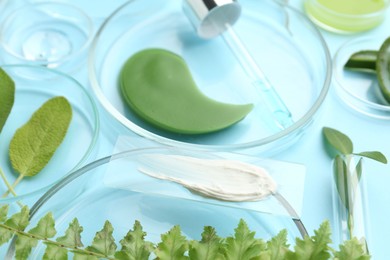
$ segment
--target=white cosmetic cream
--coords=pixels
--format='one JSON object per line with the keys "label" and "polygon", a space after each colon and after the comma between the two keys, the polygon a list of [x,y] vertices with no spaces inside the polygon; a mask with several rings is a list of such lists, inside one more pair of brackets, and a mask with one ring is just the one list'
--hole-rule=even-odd
{"label": "white cosmetic cream", "polygon": [[260,200],[276,192],[277,185],[265,169],[251,164],[235,160],[219,159],[202,159],[186,156],[153,154],[155,155],[148,155],[143,158],[146,164],[138,169],[143,173],[155,178],[175,182],[182,185],[190,190],[208,197],[226,201],[255,201]]}

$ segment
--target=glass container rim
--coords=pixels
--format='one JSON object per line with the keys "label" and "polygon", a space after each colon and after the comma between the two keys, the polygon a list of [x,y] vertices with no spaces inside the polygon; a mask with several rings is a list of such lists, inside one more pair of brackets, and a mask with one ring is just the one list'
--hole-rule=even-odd
{"label": "glass container rim", "polygon": [[[67,176],[73,171],[83,165],[91,155],[96,146],[99,135],[100,129],[100,120],[98,110],[96,103],[90,93],[85,89],[81,83],[69,75],[60,71],[36,65],[24,64],[1,64],[0,68],[21,68],[39,70],[43,71],[62,77],[71,82],[80,89],[83,94],[88,100],[90,104],[92,113],[94,117],[92,121],[93,125],[93,135],[90,143],[85,153],[71,170],[66,173]],[[52,183],[45,186],[24,194],[19,195],[6,198],[1,198],[0,201],[2,203],[12,202],[16,200],[21,200],[30,196],[46,191],[51,187],[61,181],[61,178]]]}
{"label": "glass container rim", "polygon": [[[390,106],[388,105],[384,105],[372,102],[363,98],[358,96],[349,90],[345,88],[343,83],[341,82],[340,77],[340,66],[339,62],[340,56],[347,46],[352,43],[363,42],[367,42],[374,37],[362,37],[357,39],[356,38],[352,39],[349,40],[342,44],[339,49],[335,52],[334,59],[333,58],[335,65],[333,68],[334,80],[336,84],[337,88],[336,90],[345,92],[344,93],[344,94],[349,96],[361,104],[367,107],[378,111],[385,112],[390,112]],[[373,115],[368,115],[375,118],[382,118],[381,116],[377,116]],[[339,98],[344,99],[344,97],[340,96],[339,97]]]}
{"label": "glass container rim", "polygon": [[[30,218],[32,218],[47,201],[58,192],[63,188],[70,184],[75,180],[100,166],[104,165],[108,163],[113,160],[132,157],[150,151],[158,151],[162,150],[167,151],[177,151],[195,153],[199,153],[199,151],[191,149],[187,149],[183,150],[176,147],[166,147],[164,146],[160,147],[154,146],[156,147],[137,148],[115,153],[95,160],[89,163],[78,169],[76,169],[69,174],[64,177],[43,194],[33,205],[30,209]],[[295,214],[291,215],[291,219],[294,223],[301,235],[303,237],[308,234],[305,226],[301,218]],[[279,194],[277,192],[278,199],[283,200],[283,203],[287,211],[292,209],[291,205]],[[233,153],[230,152],[230,154],[244,155],[249,156],[245,154]],[[211,155],[214,151],[208,151]]]}
{"label": "glass container rim", "polygon": [[309,18],[295,8],[288,5],[282,0],[267,1],[277,5],[281,8],[285,8],[306,22],[320,43],[324,53],[326,65],[326,71],[325,78],[318,96],[312,106],[302,117],[289,127],[274,134],[261,139],[244,143],[236,144],[211,145],[205,144],[195,144],[163,137],[144,129],[130,121],[116,109],[104,95],[97,79],[97,72],[95,66],[95,55],[99,42],[101,36],[111,21],[125,8],[137,0],[129,0],[120,6],[112,12],[102,24],[98,30],[92,42],[88,57],[88,64],[89,78],[93,92],[102,106],[109,114],[113,116],[115,120],[138,135],[163,144],[169,145],[173,145],[177,147],[205,150],[222,151],[227,149],[231,151],[254,148],[270,144],[281,139],[286,138],[290,135],[298,132],[310,123],[313,116],[318,111],[325,99],[329,90],[332,76],[331,61],[330,51],[325,40],[319,30]]}
{"label": "glass container rim", "polygon": [[94,24],[90,16],[85,12],[83,10],[72,4],[64,2],[53,2],[45,1],[43,2],[33,3],[35,4],[30,3],[26,5],[18,7],[14,10],[13,10],[5,17],[0,26],[0,43],[3,48],[9,53],[18,59],[25,60],[25,57],[15,52],[3,39],[4,30],[6,29],[6,25],[10,23],[15,17],[19,12],[32,8],[36,8],[42,6],[58,6],[67,8],[77,12],[83,18],[87,24],[85,31],[87,34],[87,38],[82,47],[77,49],[76,51],[66,55],[65,57],[51,61],[43,61],[27,60],[30,64],[44,65],[61,62],[61,63],[71,59],[72,58],[87,50],[93,40],[94,34]]}
{"label": "glass container rim", "polygon": [[318,0],[306,0],[311,4],[325,12],[326,12],[329,14],[336,16],[348,18],[368,18],[375,17],[384,13],[385,12],[386,12],[390,5],[390,0],[385,0],[384,4],[385,4],[384,8],[381,9],[374,12],[367,13],[363,14],[348,14],[337,12],[333,10],[326,7],[318,2]]}

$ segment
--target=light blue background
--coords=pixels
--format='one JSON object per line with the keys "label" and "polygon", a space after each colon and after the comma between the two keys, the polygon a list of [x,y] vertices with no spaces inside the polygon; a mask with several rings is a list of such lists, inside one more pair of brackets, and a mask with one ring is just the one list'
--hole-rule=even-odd
{"label": "light blue background", "polygon": [[[336,94],[332,83],[331,89],[323,106],[322,113],[314,124],[299,141],[287,150],[272,157],[274,159],[303,164],[307,167],[302,216],[303,221],[309,233],[313,235],[313,230],[318,228],[321,223],[327,219],[332,220],[331,179],[331,158],[325,153],[321,131],[324,126],[336,128],[350,136],[355,145],[355,151],[380,150],[390,158],[390,121],[372,119],[357,113],[342,103]],[[366,175],[369,205],[367,209],[370,218],[371,238],[371,251],[374,259],[388,259],[388,249],[390,229],[388,222],[390,218],[390,188],[390,166],[367,161],[367,170]],[[335,34],[320,29],[328,45],[332,57],[338,48],[346,41],[358,37],[375,35],[390,36],[390,10],[388,10],[387,18],[380,26],[368,32],[346,35]],[[76,1],[69,1],[80,5],[93,17],[96,24],[100,24],[104,17],[114,7],[106,8],[108,2],[118,6],[122,1],[111,1],[107,0],[95,1]],[[110,155],[114,147],[115,140],[109,138],[109,122],[101,120],[101,134],[98,149],[98,157]],[[88,88],[89,84],[86,71],[80,71],[75,77]],[[291,0],[291,5],[303,12],[302,0]]]}

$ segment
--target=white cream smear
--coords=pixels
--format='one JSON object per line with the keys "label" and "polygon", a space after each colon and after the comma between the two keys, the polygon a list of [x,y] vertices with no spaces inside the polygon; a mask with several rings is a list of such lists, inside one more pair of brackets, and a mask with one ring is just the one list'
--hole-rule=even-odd
{"label": "white cream smear", "polygon": [[277,184],[268,173],[265,169],[251,164],[235,160],[221,159],[203,159],[186,156],[153,154],[155,155],[146,155],[142,157],[148,160],[143,160],[145,163],[138,169],[143,173],[152,177],[177,183],[191,190],[206,196],[226,201],[255,201],[260,200],[276,192]]}

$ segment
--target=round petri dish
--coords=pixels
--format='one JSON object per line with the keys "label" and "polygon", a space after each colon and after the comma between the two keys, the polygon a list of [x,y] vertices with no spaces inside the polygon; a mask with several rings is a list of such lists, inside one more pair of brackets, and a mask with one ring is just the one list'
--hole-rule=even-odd
{"label": "round petri dish", "polygon": [[[305,0],[304,3],[305,10],[309,18],[316,24],[324,29],[338,33],[355,33],[372,29],[382,23],[385,18],[386,13],[390,3],[388,0],[378,1],[365,1],[363,0],[358,3],[350,0],[330,1],[310,0]],[[353,5],[358,5],[354,7]]]}
{"label": "round petri dish", "polygon": [[[128,1],[129,0],[113,0],[111,1],[97,0],[95,5],[92,7],[89,0],[79,0],[75,1],[71,0],[56,0],[56,2],[70,3],[78,8],[88,15],[93,21],[95,25],[100,25],[104,20],[106,18],[119,6]],[[22,0],[30,3],[34,3],[47,2],[47,0]]]}
{"label": "round petri dish", "polygon": [[374,118],[387,120],[390,119],[390,106],[383,97],[380,90],[375,73],[346,70],[344,67],[351,55],[362,50],[378,50],[385,39],[379,36],[377,37],[361,37],[350,40],[344,43],[335,54],[334,59],[334,80],[336,88],[336,92],[341,101],[358,113]]}
{"label": "round petri dish", "polygon": [[10,12],[4,19],[0,27],[0,40],[3,51],[2,58],[4,64],[24,64],[39,65],[58,69],[67,72],[76,70],[82,63],[86,61],[88,47],[93,37],[94,32],[93,28],[93,24],[89,16],[78,8],[70,4],[57,2],[52,3],[48,2],[40,3],[27,3],[22,6]]}
{"label": "round petri dish", "polygon": [[[0,134],[0,166],[6,177],[11,184],[17,179],[18,175],[12,168],[10,164],[8,153],[9,144],[16,130],[26,123],[34,112],[45,102],[49,99],[56,96],[64,96],[70,102],[72,109],[72,117],[71,122],[65,137],[61,144],[49,162],[40,173],[32,177],[24,177],[15,189],[17,196],[10,195],[0,198],[0,203],[6,203],[14,201],[35,200],[63,177],[68,174],[73,170],[79,167],[88,160],[93,159],[96,151],[95,147],[99,131],[99,121],[96,104],[84,87],[71,77],[57,71],[40,66],[20,65],[1,65],[0,67],[15,81],[15,100],[10,114]],[[7,189],[5,183],[0,180],[0,189],[2,195]]]}
{"label": "round petri dish", "polygon": [[[251,230],[256,232],[256,237],[268,240],[277,234],[283,229],[287,229],[289,242],[293,243],[296,237],[302,237],[301,231],[291,218],[275,216],[271,214],[262,214],[251,211],[213,205],[175,198],[144,193],[137,193],[127,190],[109,187],[104,184],[102,176],[106,171],[109,163],[113,160],[124,159],[132,163],[137,161],[139,156],[157,153],[170,153],[191,155],[200,157],[211,156],[193,151],[187,151],[171,148],[145,148],[131,150],[97,160],[75,171],[54,186],[39,199],[31,208],[31,226],[35,225],[38,220],[51,211],[56,221],[56,228],[58,236],[62,236],[72,220],[76,217],[83,228],[82,237],[83,245],[89,245],[97,231],[101,229],[106,220],[110,221],[114,229],[114,234],[115,241],[120,241],[133,226],[135,220],[139,221],[147,234],[145,239],[156,244],[161,241],[161,234],[167,233],[174,225],[179,225],[184,236],[188,239],[201,239],[201,234],[204,226],[213,226],[219,236],[224,237],[231,236],[241,219],[245,221]],[[41,244],[32,251],[31,259],[40,259],[45,251],[45,245]],[[14,253],[12,243],[6,256],[11,258]]]}
{"label": "round petri dish", "polygon": [[[271,153],[282,150],[294,143],[314,120],[328,92],[331,76],[331,61],[327,46],[318,30],[303,14],[284,4],[276,1],[240,1],[243,13],[233,28],[248,51],[261,68],[291,113],[294,123],[285,129],[277,128],[264,110],[264,105],[258,100],[262,97],[253,86],[237,60],[221,37],[208,40],[200,39],[182,9],[181,1],[135,1],[126,2],[108,17],[98,31],[91,46],[89,57],[89,78],[95,95],[103,108],[103,115],[110,122],[109,138],[116,138],[117,134],[130,135],[138,135],[162,144],[185,148],[208,150],[231,150],[253,149],[260,153]],[[199,89],[210,98],[223,102],[239,104],[246,103],[254,103],[256,108],[241,121],[233,126],[218,132],[200,135],[189,135],[177,134],[159,129],[143,121],[127,107],[120,93],[118,81],[118,76],[125,61],[134,54],[146,48],[161,48],[169,50],[184,58]]]}

